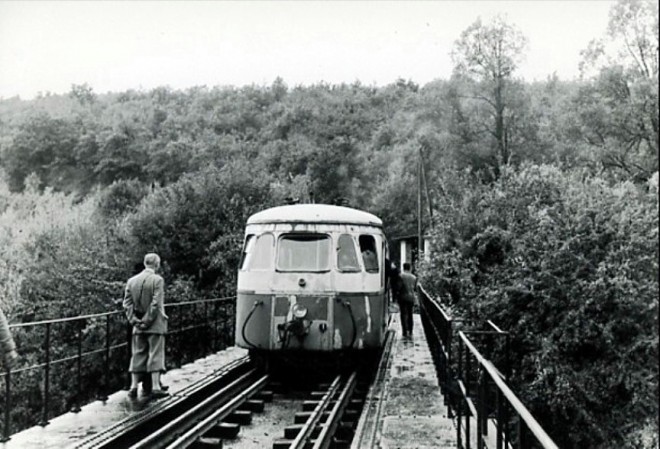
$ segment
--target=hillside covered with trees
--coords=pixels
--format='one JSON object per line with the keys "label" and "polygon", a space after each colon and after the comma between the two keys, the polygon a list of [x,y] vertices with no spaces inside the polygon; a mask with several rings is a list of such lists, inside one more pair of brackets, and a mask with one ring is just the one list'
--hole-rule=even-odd
{"label": "hillside covered with trees", "polygon": [[233,294],[245,220],[260,209],[293,201],[351,205],[382,217],[389,237],[417,232],[417,167],[421,160],[426,188],[424,230],[432,239],[432,260],[419,269],[427,290],[451,303],[456,313],[493,321],[514,334],[514,386],[561,448],[658,447],[658,156],[659,152],[658,59],[658,5],[651,1],[621,1],[612,8],[608,33],[584,50],[581,80],[564,81],[550,75],[545,81],[524,82],[515,73],[526,51],[526,38],[507,20],[476,21],[456,39],[453,77],[421,86],[403,79],[381,88],[359,84],[289,86],[280,78],[268,86],[169,88],[100,94],[87,85],[73,85],[68,95],[45,94],[29,102],[18,98],[0,100],[0,304],[14,322],[114,310],[125,281],[149,250],[163,257],[168,301]]}

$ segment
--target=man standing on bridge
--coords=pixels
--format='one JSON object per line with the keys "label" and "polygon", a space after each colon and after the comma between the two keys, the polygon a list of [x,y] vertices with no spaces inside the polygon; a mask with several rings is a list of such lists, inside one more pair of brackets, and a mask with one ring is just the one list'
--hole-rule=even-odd
{"label": "man standing on bridge", "polygon": [[417,279],[411,272],[411,265],[407,262],[403,264],[403,273],[400,274],[400,286],[399,301],[400,315],[403,337],[412,337],[413,325],[413,308],[415,301],[417,285]]}
{"label": "man standing on bridge", "polygon": [[150,253],[144,256],[145,270],[128,280],[125,291],[123,306],[129,323],[133,325],[132,348],[132,354],[129,369],[131,373],[131,387],[129,391],[129,398],[136,398],[138,385],[142,375],[151,375],[152,390],[150,395],[153,399],[168,396],[167,392],[163,391],[160,381],[160,375],[165,369],[165,335],[167,331],[167,316],[164,309],[164,279],[155,272],[160,266],[160,257],[154,253]]}

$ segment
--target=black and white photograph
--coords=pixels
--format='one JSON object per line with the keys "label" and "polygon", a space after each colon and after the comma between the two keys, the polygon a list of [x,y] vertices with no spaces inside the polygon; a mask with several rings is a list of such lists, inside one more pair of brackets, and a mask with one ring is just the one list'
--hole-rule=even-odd
{"label": "black and white photograph", "polygon": [[659,6],[652,0],[0,0],[0,449],[660,449],[659,335],[660,265],[659,208]]}

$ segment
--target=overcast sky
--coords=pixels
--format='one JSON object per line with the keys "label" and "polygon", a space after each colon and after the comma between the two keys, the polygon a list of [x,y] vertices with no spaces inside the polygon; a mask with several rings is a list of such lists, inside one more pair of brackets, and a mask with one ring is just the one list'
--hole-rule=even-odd
{"label": "overcast sky", "polygon": [[562,80],[578,77],[579,52],[593,39],[604,36],[611,2],[604,0],[577,1],[363,1],[271,1],[265,2],[193,1],[44,1],[0,1],[0,99],[18,95],[28,100],[39,92],[66,93],[75,84],[88,83],[98,93],[150,88],[167,85],[176,89],[205,85],[269,85],[279,75],[290,86],[320,82],[334,83],[359,81],[364,84],[381,86],[401,78],[423,84],[438,78],[449,78],[453,66],[450,55],[454,42],[466,28],[480,16],[486,21],[497,13],[506,15],[529,39],[527,58],[517,74],[527,80],[544,79],[555,71]]}

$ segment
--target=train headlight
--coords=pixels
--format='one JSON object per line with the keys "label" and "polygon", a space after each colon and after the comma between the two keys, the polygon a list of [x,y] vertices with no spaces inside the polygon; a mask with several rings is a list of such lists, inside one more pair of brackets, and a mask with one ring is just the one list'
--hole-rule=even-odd
{"label": "train headlight", "polygon": [[292,311],[292,316],[297,319],[303,319],[307,316],[308,312],[307,308],[300,304],[297,303],[292,306],[291,313]]}

